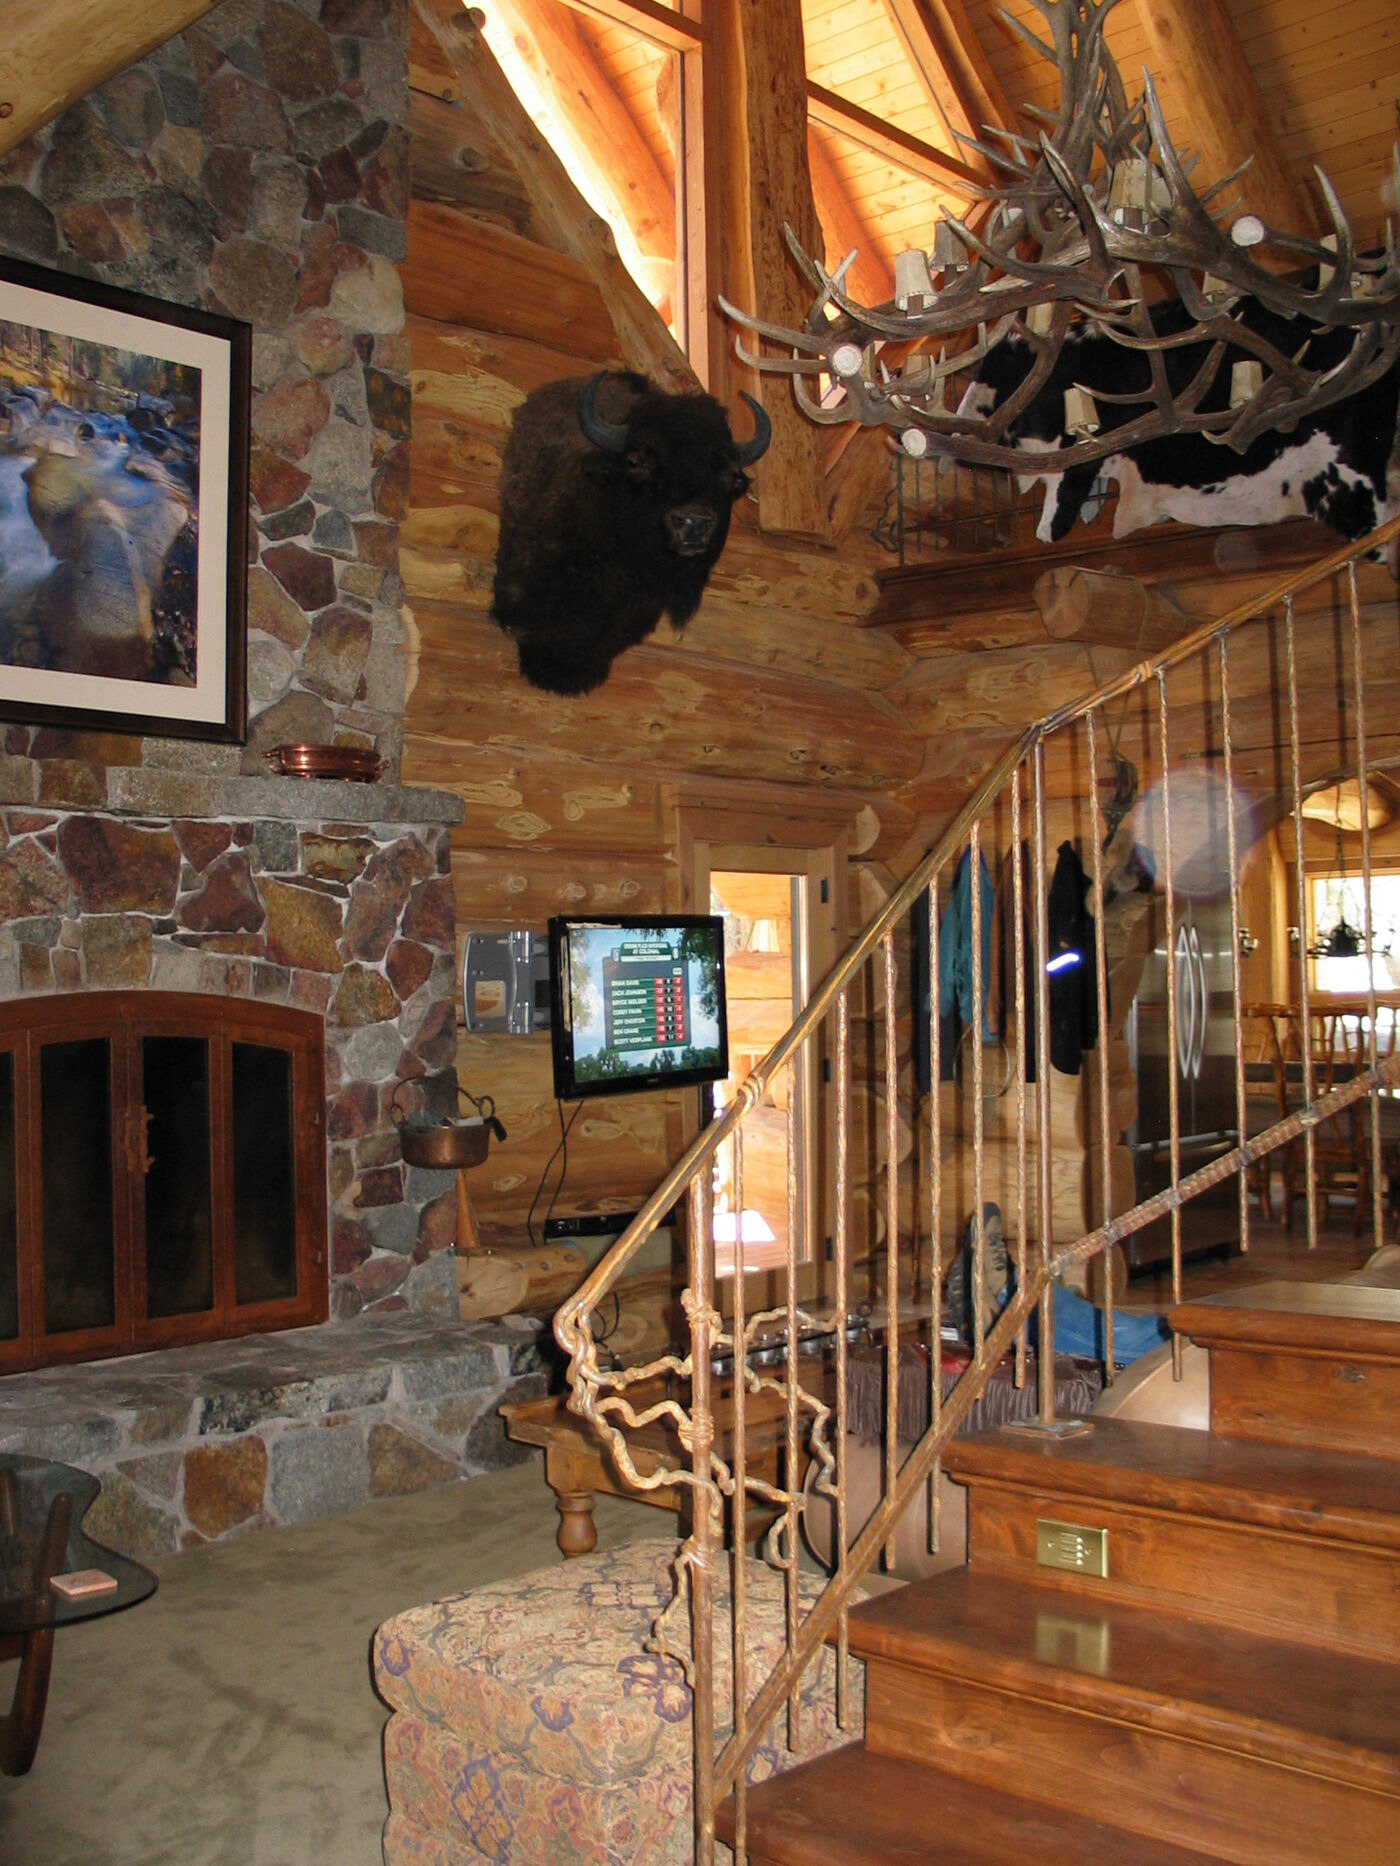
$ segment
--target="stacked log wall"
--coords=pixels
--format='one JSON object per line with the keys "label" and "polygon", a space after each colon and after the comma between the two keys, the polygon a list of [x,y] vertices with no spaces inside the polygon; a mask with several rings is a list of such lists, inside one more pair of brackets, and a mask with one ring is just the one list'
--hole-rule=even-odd
{"label": "stacked log wall", "polygon": [[[678,381],[686,368],[657,319],[644,354],[584,255],[588,210],[578,203],[578,235],[556,210],[560,177],[522,168],[519,111],[477,35],[459,31],[450,58],[416,18],[411,65],[415,192],[404,277],[412,360],[414,435],[410,509],[403,527],[402,569],[411,615],[405,765],[415,778],[458,793],[466,810],[451,858],[459,930],[543,929],[554,912],[661,913],[684,905],[679,808],[745,808],[781,843],[814,801],[854,854],[853,877],[903,842],[909,829],[898,794],[920,771],[924,746],[886,694],[912,659],[896,642],[857,627],[878,593],[870,557],[858,547],[835,552],[761,535],[750,511],[740,509],[699,613],[682,634],[668,625],[619,660],[601,690],[571,699],[545,693],[520,679],[512,643],[490,620],[501,455],[516,405],[540,383],[623,364]],[[553,1098],[549,1039],[459,1033],[458,1076],[473,1095],[491,1094],[509,1135],[470,1180],[482,1235],[519,1234],[548,1172],[533,1218],[536,1235],[560,1172],[561,1117]],[[634,1208],[654,1187],[693,1128],[694,1096],[655,1094],[583,1102],[570,1126],[560,1213],[605,1215]]]}

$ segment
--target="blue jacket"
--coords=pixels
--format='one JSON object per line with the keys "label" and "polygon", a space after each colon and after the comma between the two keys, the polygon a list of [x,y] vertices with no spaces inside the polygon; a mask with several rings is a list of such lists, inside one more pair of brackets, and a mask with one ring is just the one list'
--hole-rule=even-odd
{"label": "blue jacket", "polygon": [[[938,945],[939,1017],[950,1017],[955,1007],[964,1029],[973,1023],[972,909],[971,854],[970,846],[961,856],[940,925]],[[979,876],[981,895],[981,922],[980,926],[983,1038],[990,1042],[994,1038],[987,1021],[986,1008],[991,959],[991,924],[995,897],[983,857],[979,854]]]}

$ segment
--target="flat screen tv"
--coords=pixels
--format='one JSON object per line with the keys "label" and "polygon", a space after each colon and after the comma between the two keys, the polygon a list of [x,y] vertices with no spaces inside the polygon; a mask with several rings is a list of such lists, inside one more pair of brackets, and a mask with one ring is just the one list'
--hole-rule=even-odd
{"label": "flat screen tv", "polygon": [[551,1010],[555,1093],[560,1100],[712,1082],[728,1075],[723,923],[719,916],[634,917],[613,919],[558,916],[550,921]]}

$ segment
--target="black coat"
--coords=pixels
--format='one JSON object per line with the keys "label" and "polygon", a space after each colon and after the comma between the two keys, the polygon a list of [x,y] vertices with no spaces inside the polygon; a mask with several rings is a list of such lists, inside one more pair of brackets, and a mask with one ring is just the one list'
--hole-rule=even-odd
{"label": "black coat", "polygon": [[1095,1048],[1098,1036],[1095,923],[1086,906],[1090,885],[1075,847],[1067,840],[1060,845],[1048,895],[1049,1045],[1051,1065],[1065,1074],[1079,1075],[1083,1051]]}

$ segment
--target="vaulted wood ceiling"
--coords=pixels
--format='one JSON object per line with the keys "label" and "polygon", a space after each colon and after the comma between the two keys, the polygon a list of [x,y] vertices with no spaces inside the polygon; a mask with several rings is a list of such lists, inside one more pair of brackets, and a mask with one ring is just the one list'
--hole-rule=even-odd
{"label": "vaulted wood ceiling", "polygon": [[[1325,225],[1312,165],[1326,168],[1363,246],[1379,241],[1390,202],[1384,196],[1400,105],[1400,11],[1391,0],[1200,0],[1120,0],[1109,15],[1105,35],[1132,94],[1139,90],[1144,66],[1153,73],[1177,147],[1200,150],[1200,179],[1209,182],[1251,153],[1256,162],[1242,186],[1251,207],[1280,228],[1315,232]],[[829,257],[861,247],[857,290],[873,299],[887,293],[896,252],[929,243],[942,205],[962,213],[973,198],[963,169],[983,166],[957,138],[989,122],[1035,131],[1020,112],[1025,104],[1053,108],[1058,96],[1055,68],[1003,22],[997,0],[803,0],[813,185]],[[667,53],[599,14],[619,11],[612,0],[498,0],[485,14],[531,48],[539,75],[587,148],[648,220],[646,251],[674,251],[674,234],[656,230],[675,180],[674,67]],[[1043,40],[1046,28],[1030,0],[1010,0],[1005,11]],[[906,143],[903,161],[880,149],[881,129]]]}

